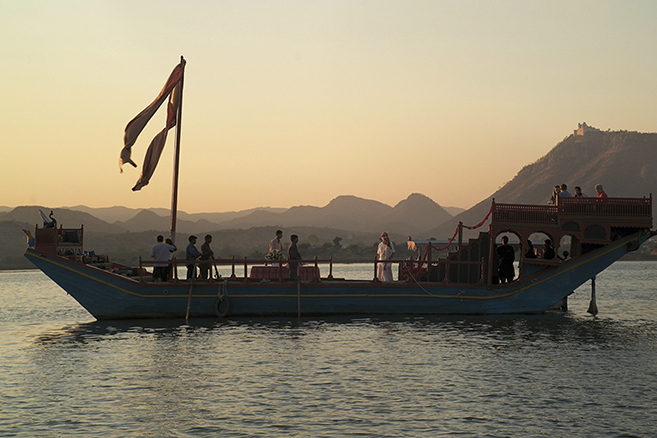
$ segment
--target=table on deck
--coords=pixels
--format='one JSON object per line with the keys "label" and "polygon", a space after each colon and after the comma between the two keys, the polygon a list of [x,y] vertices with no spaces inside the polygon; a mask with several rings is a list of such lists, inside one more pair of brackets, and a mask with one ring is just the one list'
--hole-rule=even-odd
{"label": "table on deck", "polygon": [[[268,279],[272,280],[289,279],[289,268],[285,265],[281,267],[277,266],[252,266],[249,278],[260,279]],[[299,269],[300,279],[306,281],[318,281],[320,278],[320,274],[319,267],[311,266],[301,266]]]}

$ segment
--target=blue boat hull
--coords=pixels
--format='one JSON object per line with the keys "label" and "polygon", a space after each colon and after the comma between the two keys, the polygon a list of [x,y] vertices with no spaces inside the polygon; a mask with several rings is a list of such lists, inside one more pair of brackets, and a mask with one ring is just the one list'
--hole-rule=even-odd
{"label": "blue boat hull", "polygon": [[[641,243],[651,236],[636,234],[552,268],[544,269],[522,281],[493,286],[460,284],[397,282],[386,283],[352,280],[323,280],[319,282],[269,282],[253,283],[240,280],[229,280],[225,282],[198,282],[193,285],[190,312],[190,317],[243,316],[298,316],[341,315],[406,315],[538,313],[546,311],[573,291],[627,253],[629,245]],[[24,255],[37,267],[68,293],[98,320],[156,318],[185,318],[190,290],[190,282],[164,283],[142,282],[61,257],[41,254],[29,248]]]}

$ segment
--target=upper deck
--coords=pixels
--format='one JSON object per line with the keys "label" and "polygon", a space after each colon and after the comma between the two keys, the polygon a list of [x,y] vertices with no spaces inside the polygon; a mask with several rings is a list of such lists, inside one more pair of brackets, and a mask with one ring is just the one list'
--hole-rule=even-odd
{"label": "upper deck", "polygon": [[594,221],[598,223],[608,223],[615,227],[652,228],[652,197],[644,198],[596,198],[582,197],[558,198],[558,205],[530,205],[493,203],[491,225],[497,227],[502,227],[506,226],[517,227],[561,228],[565,223],[575,221]]}

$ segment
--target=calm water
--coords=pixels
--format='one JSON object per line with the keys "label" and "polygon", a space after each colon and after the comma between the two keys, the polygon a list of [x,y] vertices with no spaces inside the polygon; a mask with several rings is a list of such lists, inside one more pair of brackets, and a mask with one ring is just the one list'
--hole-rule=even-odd
{"label": "calm water", "polygon": [[[587,315],[591,286],[580,287],[570,299],[568,312],[536,316],[327,319],[282,319],[192,320],[189,327],[182,321],[95,322],[76,302],[38,271],[0,271],[0,436],[101,436],[340,437],[344,436],[467,437],[554,436],[655,436],[657,432],[657,264],[646,262],[621,262],[597,277],[598,317]],[[351,270],[368,279],[373,273],[370,265],[336,266],[336,276]]]}

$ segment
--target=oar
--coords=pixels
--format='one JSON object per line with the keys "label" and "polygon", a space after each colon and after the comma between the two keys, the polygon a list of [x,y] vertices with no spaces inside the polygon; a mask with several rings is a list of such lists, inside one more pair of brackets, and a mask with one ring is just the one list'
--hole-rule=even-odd
{"label": "oar", "polygon": [[186,323],[188,326],[188,321],[190,310],[192,294],[193,287],[194,283],[195,275],[193,275],[191,280],[190,283],[189,295],[188,299],[186,315]]}
{"label": "oar", "polygon": [[597,315],[598,311],[597,305],[596,303],[595,282],[595,276],[591,278],[591,285],[592,289],[591,296],[590,304],[588,309],[587,312],[593,315]]}
{"label": "oar", "polygon": [[297,278],[297,283],[298,301],[298,318],[300,321],[300,316],[301,312],[300,307],[300,297],[301,283],[299,278]]}

